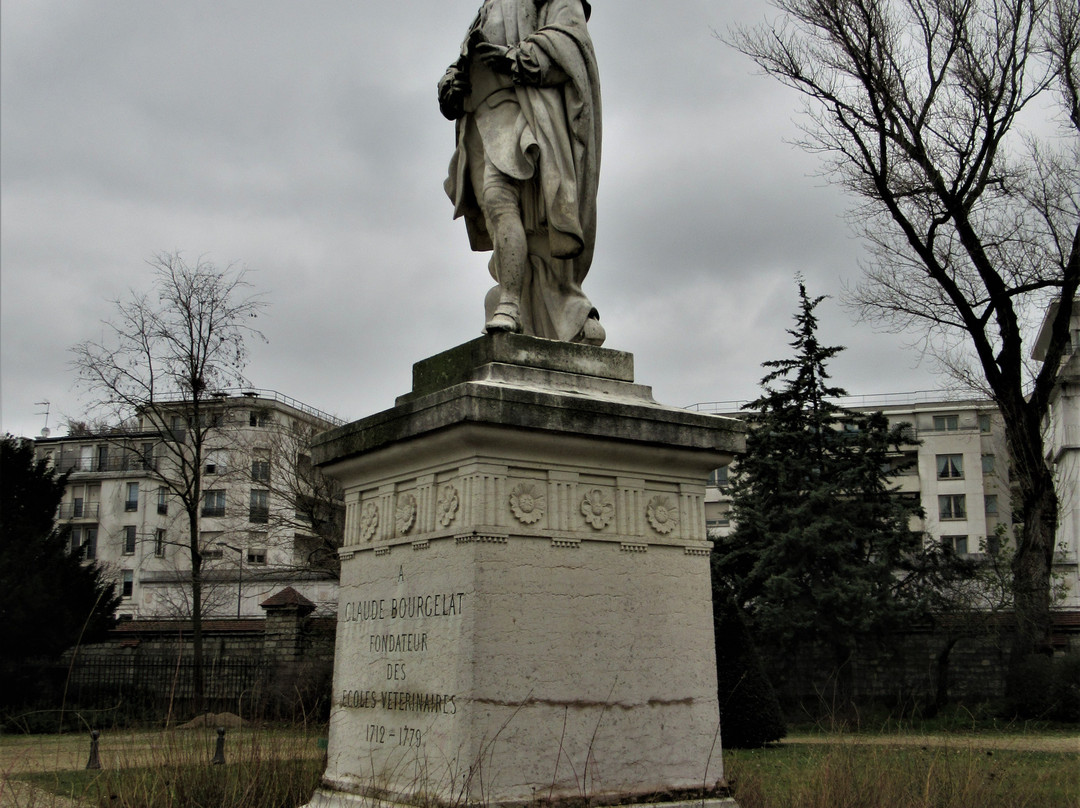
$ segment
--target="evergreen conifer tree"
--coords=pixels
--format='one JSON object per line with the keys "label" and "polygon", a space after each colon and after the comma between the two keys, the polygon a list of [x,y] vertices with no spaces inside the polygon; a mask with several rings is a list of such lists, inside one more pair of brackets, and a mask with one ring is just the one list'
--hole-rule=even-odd
{"label": "evergreen conifer tree", "polygon": [[[77,642],[96,639],[115,624],[114,613],[120,601],[115,584],[105,579],[102,569],[95,564],[85,564],[69,550],[68,531],[56,529],[56,513],[64,492],[64,479],[43,461],[35,461],[32,442],[5,436],[0,439],[0,646],[1,674],[28,658],[56,656]],[[3,698],[13,695],[5,691]]]}
{"label": "evergreen conifer tree", "polygon": [[759,644],[767,642],[789,666],[795,663],[797,649],[813,643],[828,650],[834,665],[839,699],[846,705],[851,697],[851,665],[861,640],[881,636],[899,622],[911,620],[924,605],[926,572],[937,568],[941,551],[924,547],[922,537],[908,526],[919,505],[900,499],[890,487],[890,463],[904,440],[901,426],[892,430],[883,414],[864,415],[845,411],[834,402],[845,390],[831,384],[826,363],[844,349],[819,343],[815,310],[823,298],[810,298],[800,281],[799,307],[791,333],[793,357],[764,363],[769,372],[762,381],[763,395],[747,406],[751,422],[746,449],[733,478],[733,533],[714,550],[714,573],[719,593],[729,593],[749,618]]}

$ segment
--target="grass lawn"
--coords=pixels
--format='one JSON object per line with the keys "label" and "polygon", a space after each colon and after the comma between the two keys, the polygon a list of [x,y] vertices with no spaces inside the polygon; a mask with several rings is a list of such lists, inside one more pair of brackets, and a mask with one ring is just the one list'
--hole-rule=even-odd
{"label": "grass lawn", "polygon": [[1040,752],[982,748],[978,741],[955,738],[950,746],[867,744],[845,736],[825,743],[788,743],[760,750],[729,750],[725,752],[726,775],[742,808],[1075,808],[1080,805],[1080,756],[1074,752]]}
{"label": "grass lawn", "polygon": [[204,764],[176,764],[98,772],[76,771],[28,774],[21,777],[39,790],[76,800],[79,804],[96,808],[238,808],[297,808],[308,800],[315,789],[323,770],[322,761],[310,758],[293,760],[264,759],[256,762],[248,761],[209,767]]}
{"label": "grass lawn", "polygon": [[[1024,735],[982,732],[968,735],[951,734],[941,743],[924,742],[928,736],[902,732],[888,737],[848,735],[819,736],[760,750],[729,750],[724,753],[727,775],[742,808],[1080,808],[1080,750],[1075,735],[1029,735],[1029,748],[1015,748]],[[255,729],[229,732],[225,766],[209,766],[214,734],[210,730],[131,733],[102,737],[102,772],[84,771],[88,739],[71,736],[0,737],[0,778],[35,785],[34,799],[13,803],[21,808],[51,808],[72,805],[70,798],[89,808],[295,808],[309,798],[322,772],[321,732]],[[43,754],[32,759],[35,748]]]}
{"label": "grass lawn", "polygon": [[[7,736],[0,739],[0,807],[45,808],[73,805],[106,808],[295,808],[309,800],[323,771],[323,753],[317,741],[325,732],[259,728],[228,731],[226,742],[226,765],[210,765],[217,733],[211,729],[103,733],[100,752],[103,770],[85,771],[89,740],[87,736]],[[17,786],[24,783],[34,787],[32,791]]]}

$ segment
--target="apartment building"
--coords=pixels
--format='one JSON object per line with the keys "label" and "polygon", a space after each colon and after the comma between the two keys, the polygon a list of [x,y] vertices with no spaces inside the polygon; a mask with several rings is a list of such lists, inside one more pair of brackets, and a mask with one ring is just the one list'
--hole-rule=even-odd
{"label": "apartment building", "polygon": [[[924,515],[922,520],[913,520],[912,528],[924,532],[928,540],[950,545],[959,554],[975,558],[1013,537],[1009,459],[1001,414],[989,400],[953,400],[938,391],[866,397],[849,397],[836,403],[848,409],[863,412],[882,412],[893,426],[906,424],[913,442],[895,455],[894,466],[898,470],[893,482],[899,495],[919,499]],[[1059,494],[1062,501],[1062,551],[1057,554],[1054,572],[1065,593],[1065,600],[1055,605],[1067,609],[1080,609],[1080,580],[1077,562],[1077,539],[1080,523],[1080,439],[1071,444],[1063,443],[1058,462]],[[722,538],[731,530],[728,469],[720,469],[711,476],[706,494],[706,519],[711,538]],[[1069,406],[1059,405],[1057,433],[1080,438],[1080,410],[1074,397]],[[741,402],[717,402],[696,408],[739,417]],[[1080,362],[1077,367],[1073,394],[1080,394]]]}
{"label": "apartment building", "polygon": [[[332,612],[338,598],[333,545],[340,542],[340,496],[333,484],[312,468],[308,448],[311,435],[341,424],[338,419],[273,391],[249,390],[220,393],[201,403],[202,413],[198,534],[202,566],[204,617],[263,616],[258,603],[288,585],[323,609]],[[178,492],[192,476],[193,433],[189,402],[178,400],[157,405],[121,429],[76,429],[68,436],[38,438],[35,451],[68,476],[58,520],[70,528],[71,551],[101,564],[114,578],[123,597],[118,615],[133,618],[190,617],[190,520]]]}
{"label": "apartment building", "polygon": [[[1077,312],[1079,303],[1074,305],[1070,327],[1070,348],[1061,361],[1058,371],[1058,382],[1052,394],[1049,413],[1043,425],[1044,442],[1047,463],[1053,469],[1059,501],[1059,521],[1054,569],[1056,575],[1066,583],[1069,594],[1066,608],[1077,608],[1080,604],[1077,594],[1080,590],[1080,316]],[[1049,308],[1033,348],[1032,358],[1041,363],[1045,358],[1050,326],[1059,309],[1056,303]]]}

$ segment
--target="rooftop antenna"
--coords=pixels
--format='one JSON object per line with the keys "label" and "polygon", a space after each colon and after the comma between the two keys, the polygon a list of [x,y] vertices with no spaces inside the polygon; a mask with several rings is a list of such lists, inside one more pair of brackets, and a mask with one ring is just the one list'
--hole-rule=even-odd
{"label": "rooftop antenna", "polygon": [[48,421],[50,409],[50,403],[47,399],[39,402],[35,402],[35,406],[44,406],[45,408],[44,412],[37,412],[36,415],[45,415],[45,424],[41,432],[41,437],[46,438],[50,436],[51,432],[48,426]]}

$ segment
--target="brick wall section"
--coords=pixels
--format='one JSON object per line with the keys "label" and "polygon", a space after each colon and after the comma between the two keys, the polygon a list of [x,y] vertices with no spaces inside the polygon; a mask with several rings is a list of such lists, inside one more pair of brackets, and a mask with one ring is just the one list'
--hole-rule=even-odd
{"label": "brick wall section", "polygon": [[290,587],[286,588],[259,604],[267,612],[263,634],[263,655],[267,660],[292,661],[304,656],[305,644],[304,620],[316,609],[316,605]]}

